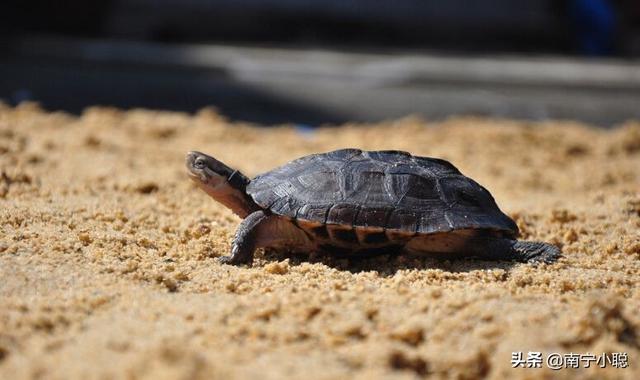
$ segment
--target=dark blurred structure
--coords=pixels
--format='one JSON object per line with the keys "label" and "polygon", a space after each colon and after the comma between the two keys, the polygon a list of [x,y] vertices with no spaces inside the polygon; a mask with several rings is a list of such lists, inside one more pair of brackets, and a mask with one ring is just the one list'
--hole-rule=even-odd
{"label": "dark blurred structure", "polygon": [[484,0],[479,1],[453,0],[408,0],[386,1],[354,0],[109,0],[23,1],[5,0],[2,5],[3,27],[14,33],[52,33],[80,37],[116,38],[162,42],[185,43],[201,42],[228,43],[261,43],[367,49],[399,49],[408,48],[433,49],[461,52],[526,52],[623,55],[636,56],[640,53],[640,2],[633,0]]}
{"label": "dark blurred structure", "polygon": [[[77,112],[89,104],[109,104],[125,107],[148,107],[189,110],[212,104],[234,118],[266,123],[293,122],[313,124],[398,117],[410,112],[439,118],[455,112],[530,118],[568,117],[606,124],[638,116],[632,106],[640,97],[634,63],[580,64],[579,57],[603,57],[629,59],[640,56],[640,2],[631,0],[494,0],[468,1],[408,0],[386,1],[344,0],[167,0],[25,1],[6,0],[0,4],[0,25],[4,52],[0,58],[0,99],[13,103],[28,99],[41,101],[47,107]],[[499,58],[505,54],[570,56],[576,65],[568,77],[545,73],[545,61],[534,60],[530,66]],[[569,60],[550,62],[549,70],[568,70]],[[311,48],[335,51],[313,60]],[[437,65],[450,65],[459,71],[443,69]],[[240,46],[263,46],[255,51]],[[437,60],[443,54],[453,58]],[[335,104],[326,96],[341,100]]]}

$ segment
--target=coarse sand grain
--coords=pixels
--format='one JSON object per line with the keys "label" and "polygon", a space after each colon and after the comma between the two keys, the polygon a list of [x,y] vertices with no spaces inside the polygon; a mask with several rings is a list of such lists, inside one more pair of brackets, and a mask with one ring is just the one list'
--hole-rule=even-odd
{"label": "coarse sand grain", "polygon": [[[93,107],[78,116],[41,110],[37,105],[26,103],[18,107],[0,106],[0,379],[219,379],[248,378],[260,379],[493,378],[640,378],[640,123],[631,121],[606,131],[570,121],[536,123],[463,116],[434,122],[411,117],[372,125],[347,125],[302,132],[291,126],[264,128],[230,122],[211,108],[192,114]],[[345,147],[407,150],[414,154],[445,158],[490,190],[501,208],[517,222],[523,237],[561,245],[564,257],[557,263],[537,266],[507,262],[379,257],[358,261],[327,257],[311,258],[259,251],[253,267],[221,266],[215,258],[228,253],[238,218],[194,186],[185,173],[184,154],[191,149],[206,152],[251,176],[307,154]],[[548,368],[512,368],[512,352],[552,354],[627,353],[628,368],[599,367],[553,371]]]}

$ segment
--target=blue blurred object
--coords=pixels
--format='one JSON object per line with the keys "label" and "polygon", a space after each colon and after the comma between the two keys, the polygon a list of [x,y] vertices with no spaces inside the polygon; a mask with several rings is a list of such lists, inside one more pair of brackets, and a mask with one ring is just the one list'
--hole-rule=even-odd
{"label": "blue blurred object", "polygon": [[295,124],[295,129],[297,133],[301,136],[306,139],[310,139],[314,137],[316,130],[312,125],[304,124]]}
{"label": "blue blurred object", "polygon": [[569,13],[575,29],[576,37],[580,52],[586,55],[597,56],[609,55],[613,54],[616,29],[616,17],[614,9],[610,1],[604,0],[569,0]]}
{"label": "blue blurred object", "polygon": [[25,88],[21,88],[15,91],[14,91],[10,97],[12,103],[16,105],[22,103],[20,102],[36,100],[35,99],[31,91]]}

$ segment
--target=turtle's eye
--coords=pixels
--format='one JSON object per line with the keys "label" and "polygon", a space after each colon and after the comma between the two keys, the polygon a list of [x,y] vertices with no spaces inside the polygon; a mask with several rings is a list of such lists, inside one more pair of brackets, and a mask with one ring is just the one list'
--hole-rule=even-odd
{"label": "turtle's eye", "polygon": [[198,157],[194,163],[194,167],[197,169],[203,169],[206,167],[206,163],[204,158],[200,157],[199,158]]}

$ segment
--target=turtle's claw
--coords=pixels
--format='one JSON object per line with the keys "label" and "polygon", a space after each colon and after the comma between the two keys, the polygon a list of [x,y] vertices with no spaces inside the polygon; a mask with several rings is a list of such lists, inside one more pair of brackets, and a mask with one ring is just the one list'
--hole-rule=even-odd
{"label": "turtle's claw", "polygon": [[222,256],[217,258],[218,262],[222,264],[232,264],[232,256]]}
{"label": "turtle's claw", "polygon": [[532,264],[543,263],[552,263],[558,260],[562,255],[561,251],[557,246],[542,242],[519,241],[514,244],[515,251],[527,262]]}
{"label": "turtle's claw", "polygon": [[218,262],[222,264],[233,265],[235,265],[250,264],[252,260],[252,257],[247,258],[240,255],[234,254],[231,255],[218,257]]}

